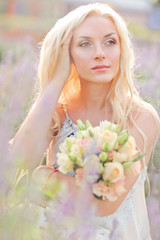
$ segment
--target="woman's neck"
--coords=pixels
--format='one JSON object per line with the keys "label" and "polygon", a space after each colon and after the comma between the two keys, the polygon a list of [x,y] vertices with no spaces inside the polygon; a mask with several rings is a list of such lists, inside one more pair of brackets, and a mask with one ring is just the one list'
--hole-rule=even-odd
{"label": "woman's neck", "polygon": [[88,120],[86,119],[90,120],[93,125],[98,125],[100,121],[104,120],[108,120],[111,121],[112,115],[112,108],[110,102],[106,100],[109,90],[109,86],[106,84],[85,84],[84,87],[82,83],[81,88],[81,92],[70,102],[68,110],[69,115],[72,120],[72,121],[76,123],[76,120],[80,118],[83,121]]}
{"label": "woman's neck", "polygon": [[100,84],[87,82],[85,80],[85,83],[81,82],[81,91],[79,95],[79,100],[81,103],[81,104],[85,110],[85,111],[94,113],[93,112],[93,111],[98,112],[103,111],[107,106],[107,104],[109,108],[109,101],[106,102],[107,97],[109,93],[111,83],[104,83]]}

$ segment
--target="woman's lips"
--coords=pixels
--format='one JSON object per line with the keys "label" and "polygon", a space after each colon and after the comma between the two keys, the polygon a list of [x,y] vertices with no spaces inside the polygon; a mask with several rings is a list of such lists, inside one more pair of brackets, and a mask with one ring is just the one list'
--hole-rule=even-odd
{"label": "woman's lips", "polygon": [[109,68],[109,66],[105,65],[97,65],[91,69],[94,70],[103,71]]}

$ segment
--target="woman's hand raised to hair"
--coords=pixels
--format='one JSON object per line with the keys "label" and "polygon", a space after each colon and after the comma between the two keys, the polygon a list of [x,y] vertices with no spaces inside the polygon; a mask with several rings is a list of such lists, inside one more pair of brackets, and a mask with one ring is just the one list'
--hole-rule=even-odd
{"label": "woman's hand raised to hair", "polygon": [[58,79],[59,81],[63,81],[64,84],[68,78],[69,78],[71,69],[71,64],[69,51],[69,47],[71,40],[72,36],[72,32],[70,32],[66,40],[62,45],[61,43],[58,59],[56,65],[54,74],[53,79]]}

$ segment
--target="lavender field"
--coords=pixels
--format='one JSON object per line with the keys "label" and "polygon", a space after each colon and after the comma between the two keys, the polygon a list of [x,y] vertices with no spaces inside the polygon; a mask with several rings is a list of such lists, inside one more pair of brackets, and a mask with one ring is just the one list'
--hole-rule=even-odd
{"label": "lavender field", "polygon": [[[1,38],[0,43],[0,154],[0,213],[0,239],[11,240],[18,240],[22,234],[24,240],[33,239],[33,240],[48,239],[55,239],[59,240],[68,239],[72,234],[72,229],[83,232],[83,239],[94,239],[95,224],[89,221],[92,217],[93,209],[88,209],[87,201],[85,206],[83,206],[83,211],[77,206],[77,216],[82,216],[76,218],[76,222],[69,218],[67,212],[72,212],[73,202],[66,193],[65,186],[57,186],[65,197],[63,202],[58,203],[55,199],[51,199],[50,204],[52,211],[44,214],[49,223],[47,223],[41,218],[43,208],[40,210],[28,202],[28,191],[35,191],[34,187],[29,186],[28,181],[24,178],[16,193],[16,198],[13,189],[13,180],[15,176],[15,172],[16,164],[8,153],[9,141],[14,135],[27,113],[33,101],[35,93],[33,89],[37,82],[36,72],[37,68],[39,51],[39,46],[29,36],[21,40],[15,39],[11,41],[7,38]],[[137,78],[135,82],[143,99],[152,104],[160,115],[160,43],[145,41],[135,39],[134,46],[136,54],[136,72]],[[152,236],[153,240],[159,240],[160,232],[160,143],[158,140],[153,157],[150,163],[148,169],[151,190],[150,194],[147,198],[147,203],[151,227]],[[64,226],[66,227],[66,222],[70,231],[63,231]],[[84,225],[83,221],[84,215],[87,220]],[[55,225],[55,217],[58,213],[58,218]],[[43,227],[37,228],[43,222]],[[37,194],[37,198],[42,197]]]}
{"label": "lavender field", "polygon": [[[139,76],[136,82],[141,95],[143,99],[152,104],[155,108],[160,116],[160,85],[159,81],[160,77],[160,43],[149,42],[145,42],[137,41],[135,45],[136,53],[137,57],[137,64],[139,67],[137,70],[137,76]],[[160,140],[156,143],[155,151],[150,161],[149,168],[149,177],[151,189],[151,192],[147,199],[147,203],[152,235],[152,240],[158,240],[160,235],[159,225],[160,223]]]}

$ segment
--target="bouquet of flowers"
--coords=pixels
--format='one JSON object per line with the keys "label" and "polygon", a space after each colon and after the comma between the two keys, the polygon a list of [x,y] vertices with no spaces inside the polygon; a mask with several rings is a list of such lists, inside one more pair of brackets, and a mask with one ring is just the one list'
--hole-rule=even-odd
{"label": "bouquet of flowers", "polygon": [[120,131],[120,125],[116,124],[106,121],[102,121],[99,126],[94,127],[93,128],[88,119],[84,125],[81,120],[78,120],[77,123],[79,129],[76,136],[66,138],[64,142],[59,145],[60,152],[57,153],[57,162],[59,166],[59,171],[65,174],[70,171],[74,171],[77,183],[77,184],[81,185],[83,179],[87,168],[91,170],[87,172],[86,180],[91,184],[93,193],[97,198],[102,199],[107,199],[111,201],[115,201],[125,190],[124,185],[124,181],[126,174],[132,172],[136,174],[140,173],[140,162],[138,162],[146,153],[142,153],[137,156],[138,152],[136,148],[135,138],[129,135],[127,129]]}

